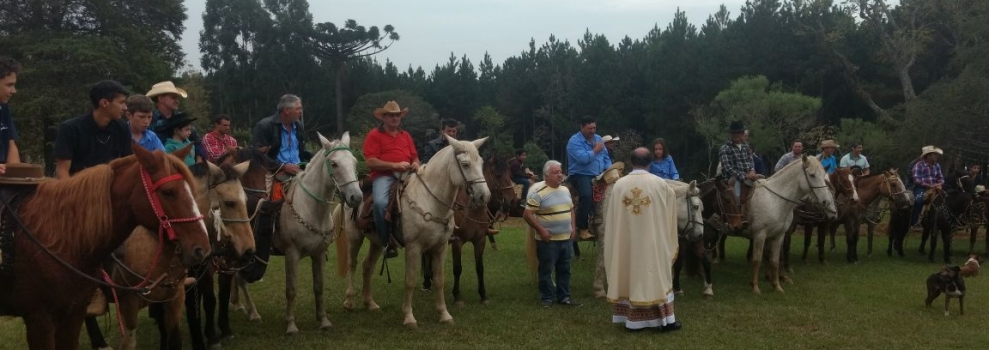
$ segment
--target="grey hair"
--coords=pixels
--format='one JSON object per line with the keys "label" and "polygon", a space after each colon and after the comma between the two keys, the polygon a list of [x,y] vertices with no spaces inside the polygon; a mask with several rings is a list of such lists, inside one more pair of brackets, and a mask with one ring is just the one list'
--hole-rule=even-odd
{"label": "grey hair", "polygon": [[562,169],[562,165],[559,161],[553,160],[549,160],[544,164],[543,171],[543,176],[548,175],[548,172],[551,166],[560,166]]}
{"label": "grey hair", "polygon": [[301,102],[301,98],[295,95],[291,94],[285,94],[280,98],[276,108],[279,113],[283,112],[285,108],[293,106],[297,103]]}

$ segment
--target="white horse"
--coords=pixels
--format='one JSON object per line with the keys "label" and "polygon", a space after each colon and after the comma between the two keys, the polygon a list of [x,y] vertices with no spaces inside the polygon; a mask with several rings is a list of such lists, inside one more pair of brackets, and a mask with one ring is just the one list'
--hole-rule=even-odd
{"label": "white horse", "polygon": [[748,202],[746,215],[750,225],[747,232],[753,244],[752,259],[751,287],[754,293],[760,293],[758,278],[765,245],[768,239],[770,244],[770,279],[776,291],[783,292],[780,282],[780,253],[786,232],[790,227],[794,218],[793,211],[800,204],[802,199],[809,198],[809,202],[822,208],[830,221],[838,217],[834,198],[827,186],[827,173],[817,158],[804,155],[800,161],[791,163],[768,179],[758,181]]}
{"label": "white horse", "polygon": [[[429,252],[432,258],[434,289],[436,297],[436,307],[442,323],[452,323],[453,319],[448,312],[444,297],[444,264],[447,245],[454,228],[453,216],[456,196],[459,190],[465,187],[469,197],[469,207],[485,206],[491,195],[482,172],[483,161],[477,150],[485,142],[486,138],[473,141],[460,141],[446,137],[450,146],[442,149],[431,159],[429,165],[420,168],[417,174],[411,174],[405,182],[398,204],[400,215],[400,227],[405,247],[405,297],[402,309],[404,316],[404,325],[411,327],[418,326],[412,310],[412,297],[416,286],[422,252]],[[363,266],[363,299],[368,310],[380,310],[379,306],[374,302],[371,290],[372,270],[384,247],[373,230],[361,232],[353,220],[345,220],[343,227],[348,239],[338,241],[338,261],[342,269],[345,265],[348,284],[344,308],[353,311],[355,294],[354,277],[357,264],[357,257],[366,236],[372,244]],[[342,207],[338,206],[333,215],[342,215]],[[348,203],[348,209],[357,210],[355,205]]]}
{"label": "white horse", "polygon": [[[703,237],[704,229],[703,216],[702,218],[703,205],[699,195],[699,191],[696,186],[696,181],[686,183],[679,181],[663,179],[673,188],[676,195],[677,211],[677,225],[680,236],[684,237],[690,241],[694,241]],[[604,254],[598,254],[593,285],[593,291],[595,298],[606,298],[605,284],[607,279],[604,264]],[[601,235],[606,232],[606,224],[602,224],[597,232],[599,245],[603,244],[604,240]],[[608,183],[608,187],[606,191],[606,198],[610,195],[614,181]],[[602,212],[608,212],[605,205]],[[602,204],[608,200],[601,200]],[[710,289],[709,284],[705,290]]]}
{"label": "white horse", "polygon": [[272,237],[273,245],[284,253],[286,280],[286,312],[287,334],[294,334],[298,332],[295,322],[294,305],[296,296],[297,264],[302,257],[310,257],[312,263],[313,285],[317,319],[320,323],[320,329],[327,329],[333,326],[326,316],[323,301],[323,269],[329,244],[336,238],[333,219],[330,214],[332,210],[331,203],[337,193],[342,194],[343,201],[354,207],[362,202],[363,196],[356,177],[357,160],[349,147],[350,142],[349,133],[345,132],[339,140],[330,141],[320,134],[319,138],[322,148],[314,154],[305,171],[300,172],[286,187],[285,201],[279,216],[280,227]]}

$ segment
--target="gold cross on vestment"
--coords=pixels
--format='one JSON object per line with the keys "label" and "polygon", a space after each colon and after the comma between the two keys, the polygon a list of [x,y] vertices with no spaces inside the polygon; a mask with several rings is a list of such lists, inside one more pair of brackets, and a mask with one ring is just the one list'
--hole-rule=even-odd
{"label": "gold cross on vestment", "polygon": [[642,207],[646,207],[651,204],[651,200],[648,196],[640,197],[642,190],[638,188],[635,188],[631,190],[633,197],[624,196],[623,201],[626,208],[632,205],[632,213],[638,216],[641,212]]}

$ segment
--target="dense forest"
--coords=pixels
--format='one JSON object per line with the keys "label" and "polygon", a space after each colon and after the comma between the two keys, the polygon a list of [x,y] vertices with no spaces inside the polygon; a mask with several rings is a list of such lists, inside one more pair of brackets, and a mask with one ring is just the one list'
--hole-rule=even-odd
{"label": "dense forest", "polygon": [[534,164],[547,158],[565,159],[565,140],[577,130],[576,121],[586,114],[597,118],[599,133],[621,136],[620,156],[634,145],[664,137],[685,178],[700,178],[710,173],[715,147],[728,139],[725,131],[730,120],[746,120],[756,150],[771,161],[787,151],[795,138],[811,146],[830,137],[842,144],[862,141],[874,167],[904,167],[926,143],[945,148],[947,167],[989,161],[989,59],[989,0],[901,0],[897,5],[885,0],[750,0],[741,9],[722,8],[697,27],[679,10],[672,22],[635,37],[609,38],[588,31],[575,44],[552,36],[519,43],[519,53],[501,62],[451,53],[448,61],[433,67],[401,68],[374,56],[392,45],[402,45],[399,29],[385,23],[315,23],[305,0],[207,0],[199,46],[203,57],[193,70],[184,69],[184,54],[178,44],[187,14],[181,0],[68,0],[55,2],[0,0],[0,54],[12,56],[24,65],[11,107],[21,130],[24,158],[40,163],[46,150],[42,137],[48,125],[86,111],[88,85],[105,78],[117,79],[136,92],[145,92],[154,82],[171,79],[191,91],[182,108],[204,121],[221,112],[232,116],[242,142],[255,121],[272,114],[279,95],[291,92],[304,98],[306,131],[330,136],[348,130],[359,139],[372,124],[371,110],[391,98],[413,110],[405,124],[420,143],[436,136],[439,118],[455,118],[465,123],[464,137],[492,136],[483,152],[506,155],[519,146],[529,150]]}

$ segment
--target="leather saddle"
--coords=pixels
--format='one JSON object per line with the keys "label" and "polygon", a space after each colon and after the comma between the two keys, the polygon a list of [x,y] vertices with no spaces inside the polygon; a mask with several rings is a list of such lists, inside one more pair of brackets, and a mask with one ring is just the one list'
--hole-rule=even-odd
{"label": "leather saddle", "polygon": [[[360,185],[363,195],[363,201],[359,213],[361,213],[358,218],[356,209],[351,217],[356,221],[357,228],[366,234],[370,234],[375,232],[375,228],[373,208],[373,181],[368,177],[360,179]],[[398,199],[403,191],[405,182],[398,180],[391,185],[389,192],[389,200],[384,220],[391,223],[390,228],[390,234],[393,241],[401,247],[404,247],[404,237],[402,237],[400,226],[401,224],[400,216],[401,214],[398,207]]]}

